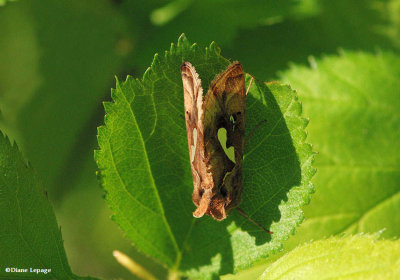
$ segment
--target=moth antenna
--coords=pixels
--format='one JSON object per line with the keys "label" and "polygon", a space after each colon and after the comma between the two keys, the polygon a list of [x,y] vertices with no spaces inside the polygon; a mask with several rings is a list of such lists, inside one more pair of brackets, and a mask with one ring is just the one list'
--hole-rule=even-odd
{"label": "moth antenna", "polygon": [[254,78],[255,77],[251,76],[251,79],[248,87],[246,91],[245,95],[246,97],[250,89],[253,82]]}
{"label": "moth antenna", "polygon": [[264,231],[269,234],[273,234],[273,232],[269,231],[270,230],[266,229],[262,226],[247,215],[243,210],[238,207],[236,209],[238,213],[242,215],[242,216],[250,221],[255,225]]}
{"label": "moth antenna", "polygon": [[245,141],[244,146],[246,146],[251,137],[260,126],[266,122],[266,120],[263,120],[261,121],[255,126],[247,137]]}

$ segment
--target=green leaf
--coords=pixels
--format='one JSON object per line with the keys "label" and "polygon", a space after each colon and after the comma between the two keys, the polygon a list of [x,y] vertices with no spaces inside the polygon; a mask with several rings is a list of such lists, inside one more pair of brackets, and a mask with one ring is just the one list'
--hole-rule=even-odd
{"label": "green leaf", "polygon": [[365,235],[367,236],[353,236],[340,239],[335,237],[306,244],[295,249],[268,267],[260,279],[320,279],[398,279],[400,272],[400,240],[392,241],[387,240],[377,241],[375,236]]}
{"label": "green leaf", "polygon": [[[7,138],[1,132],[0,137],[0,172],[1,176],[0,185],[0,232],[0,246],[1,250],[0,259],[0,279],[94,279],[92,278],[83,278],[73,275],[68,264],[64,249],[60,230],[57,224],[56,218],[47,197],[47,193],[33,170],[24,160],[16,145],[12,146]],[[35,269],[52,269],[48,274],[38,274],[30,272],[30,268]],[[6,272],[6,268],[28,269],[28,273]]]}
{"label": "green leaf", "polygon": [[[312,16],[302,17],[288,17],[283,21],[271,26],[265,26],[252,29],[242,29],[229,47],[224,50],[227,57],[234,57],[241,61],[244,65],[248,65],[248,71],[261,79],[269,79],[276,76],[277,72],[287,68],[288,63],[307,63],[308,56],[312,55],[317,57],[329,53],[336,53],[338,48],[373,51],[377,48],[400,50],[400,25],[398,0],[360,0],[354,1],[340,0],[334,1],[328,0],[306,1],[314,4],[316,12]],[[295,41],[296,47],[292,47]]]}
{"label": "green leaf", "polygon": [[[266,269],[267,265],[265,264],[266,260],[261,260],[261,265],[257,264],[256,264],[250,268],[239,272],[240,273],[232,274],[228,274],[221,277],[220,279],[225,280],[241,280],[254,279],[258,279]],[[273,255],[275,257],[276,255],[277,254]],[[268,260],[270,259],[269,257]]]}
{"label": "green leaf", "polygon": [[96,115],[100,117],[101,103],[113,82],[113,77],[121,68],[123,56],[119,52],[120,35],[124,29],[122,18],[112,8],[112,4],[107,0],[75,1],[44,1],[17,1],[2,8],[0,16],[1,29],[0,36],[4,41],[0,45],[1,100],[8,131],[16,132],[16,138],[22,149],[33,164],[47,187],[51,196],[55,193],[55,188],[61,192],[69,189],[73,180],[80,170],[82,158],[89,157],[90,139],[95,140],[97,121]]}
{"label": "green leaf", "polygon": [[282,74],[283,80],[288,81],[297,89],[304,103],[304,110],[313,120],[309,127],[310,138],[319,152],[315,165],[319,171],[314,181],[318,188],[312,204],[305,208],[307,220],[300,231],[303,239],[314,239],[342,232],[352,233],[361,232],[374,232],[385,228],[382,237],[400,236],[400,226],[397,222],[400,218],[400,141],[400,113],[398,109],[400,105],[400,57],[390,53],[371,54],[359,52],[347,52],[339,56],[330,56],[314,62],[314,69],[294,66],[288,71]]}
{"label": "green leaf", "polygon": [[196,68],[202,80],[203,87],[207,88],[213,77],[227,66],[229,62],[221,56],[219,49],[214,42],[204,52],[195,45],[191,46],[185,37],[180,37],[177,46],[171,44],[171,49],[162,56],[155,55],[154,61],[141,80],[128,77],[125,82],[117,82],[116,90],[112,90],[113,103],[105,103],[105,125],[98,129],[98,139],[100,150],[96,152],[96,159],[101,172],[102,184],[107,193],[106,199],[114,213],[113,219],[117,222],[138,249],[154,258],[171,269],[194,278],[206,279],[246,268],[256,261],[269,255],[280,248],[282,241],[288,238],[303,217],[300,207],[309,201],[309,195],[313,189],[310,180],[315,171],[311,166],[313,155],[310,145],[305,143],[306,135],[304,131],[307,121],[301,117],[301,106],[294,92],[287,86],[276,83],[267,85],[256,80],[247,98],[246,134],[262,120],[268,121],[254,133],[246,147],[243,165],[243,192],[241,208],[255,220],[275,232],[271,236],[261,231],[233,210],[224,222],[218,222],[207,216],[200,219],[194,219],[192,215],[195,207],[191,200],[193,187],[190,165],[185,124],[181,117],[184,111],[180,64],[184,61],[190,61]]}

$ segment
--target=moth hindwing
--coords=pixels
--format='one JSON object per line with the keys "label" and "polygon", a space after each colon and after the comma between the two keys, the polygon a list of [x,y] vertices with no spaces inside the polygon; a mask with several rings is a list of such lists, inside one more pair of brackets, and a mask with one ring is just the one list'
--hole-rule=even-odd
{"label": "moth hindwing", "polygon": [[[245,115],[246,103],[245,80],[243,68],[239,62],[233,62],[221,73],[217,75],[211,83],[209,89],[204,97],[200,79],[194,67],[188,62],[184,62],[181,66],[181,70],[184,92],[185,117],[193,182],[194,187],[192,199],[197,208],[193,214],[197,218],[201,217],[205,214],[212,216],[215,220],[222,220],[226,218],[229,211],[239,205],[241,201],[242,183],[242,162],[244,147]],[[226,130],[226,148],[234,147],[234,162],[227,156],[218,138],[218,132],[221,128]]]}

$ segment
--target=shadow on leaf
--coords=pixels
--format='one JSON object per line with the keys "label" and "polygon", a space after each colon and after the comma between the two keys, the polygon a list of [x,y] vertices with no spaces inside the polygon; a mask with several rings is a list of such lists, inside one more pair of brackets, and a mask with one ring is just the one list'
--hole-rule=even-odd
{"label": "shadow on leaf", "polygon": [[[273,94],[266,84],[256,82],[254,88],[247,97],[247,110],[246,114],[247,128],[247,135],[261,120],[266,120],[266,123],[256,130],[249,140],[245,152],[243,164],[243,183],[242,202],[240,206],[251,218],[269,230],[271,226],[272,222],[278,222],[282,216],[279,207],[280,203],[287,200],[287,194],[293,186],[300,186],[301,178],[301,171],[300,164],[284,115]],[[256,245],[262,244],[271,240],[271,236],[237,213],[235,213],[234,218],[235,223],[243,230],[256,237]]]}
{"label": "shadow on leaf", "polygon": [[[245,211],[250,217],[266,228],[270,227],[273,222],[277,222],[281,219],[280,204],[287,199],[287,194],[293,186],[300,186],[301,176],[300,163],[288,128],[281,108],[270,89],[264,84],[258,82],[252,87],[251,94],[247,95],[246,130],[248,135],[260,121],[267,119],[266,123],[256,130],[249,140],[246,149],[243,165],[243,183],[242,202],[239,207]],[[220,266],[218,276],[234,272],[234,254],[232,246],[232,234],[238,230],[247,233],[255,238],[255,245],[260,246],[270,241],[273,237],[260,229],[233,209],[226,220],[218,222],[207,216],[197,220],[193,228],[190,241],[184,253],[183,270],[193,268],[194,263],[199,268],[205,265],[211,265],[210,269],[216,271],[211,267]],[[289,108],[291,104],[284,104]]]}

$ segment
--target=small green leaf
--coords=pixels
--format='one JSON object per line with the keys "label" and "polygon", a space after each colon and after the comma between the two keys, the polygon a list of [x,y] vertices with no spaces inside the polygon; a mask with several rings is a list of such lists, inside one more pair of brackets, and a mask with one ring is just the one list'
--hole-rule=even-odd
{"label": "small green leaf", "polygon": [[282,241],[287,239],[301,221],[303,217],[300,207],[308,201],[313,188],[310,182],[314,170],[311,166],[313,155],[310,145],[305,143],[306,135],[304,131],[307,121],[301,117],[301,106],[294,92],[287,86],[276,83],[268,85],[258,81],[254,82],[247,99],[246,125],[248,134],[260,121],[267,120],[251,137],[246,148],[243,164],[243,191],[241,208],[255,220],[273,231],[272,235],[266,234],[233,210],[224,222],[218,222],[207,216],[200,219],[194,219],[192,215],[195,207],[190,198],[193,188],[185,124],[181,117],[184,111],[180,64],[184,61],[189,61],[196,67],[205,89],[216,74],[225,69],[229,62],[221,56],[214,42],[204,52],[195,45],[190,45],[185,37],[180,37],[177,46],[172,45],[170,51],[161,57],[157,55],[141,81],[130,77],[124,82],[117,81],[116,89],[112,91],[113,103],[105,103],[105,125],[98,129],[98,139],[100,150],[96,152],[96,160],[101,172],[102,184],[107,193],[106,199],[114,213],[113,219],[118,223],[137,248],[156,259],[171,269],[194,278],[208,279],[215,275],[230,273],[248,267],[258,260],[264,258],[280,248]]}
{"label": "small green leaf", "polygon": [[[0,132],[0,172],[1,176],[0,185],[0,251],[0,279],[93,279],[73,275],[68,264],[64,249],[60,230],[57,225],[56,217],[48,200],[47,195],[33,169],[24,161],[16,145],[12,146],[7,138]],[[30,269],[49,269],[52,271],[46,274],[30,272]],[[7,268],[27,269],[27,272],[7,272]]]}
{"label": "small green leaf", "polygon": [[333,237],[325,240],[321,240],[300,246],[284,256],[268,267],[259,280],[288,279],[305,279],[309,280],[316,279],[320,280],[329,279],[398,279],[400,272],[400,241],[383,240],[377,241],[375,236],[368,235],[364,236],[353,236],[340,239]]}
{"label": "small green leaf", "polygon": [[319,153],[315,162],[318,172],[314,181],[318,189],[311,204],[305,208],[306,221],[300,228],[291,246],[310,240],[339,233],[375,232],[385,228],[382,237],[400,237],[400,155],[400,56],[385,52],[376,55],[360,52],[346,52],[339,56],[330,56],[314,62],[313,69],[296,66],[282,74],[284,81],[288,81],[299,93],[303,102],[305,112],[312,120],[309,126],[310,139]]}

